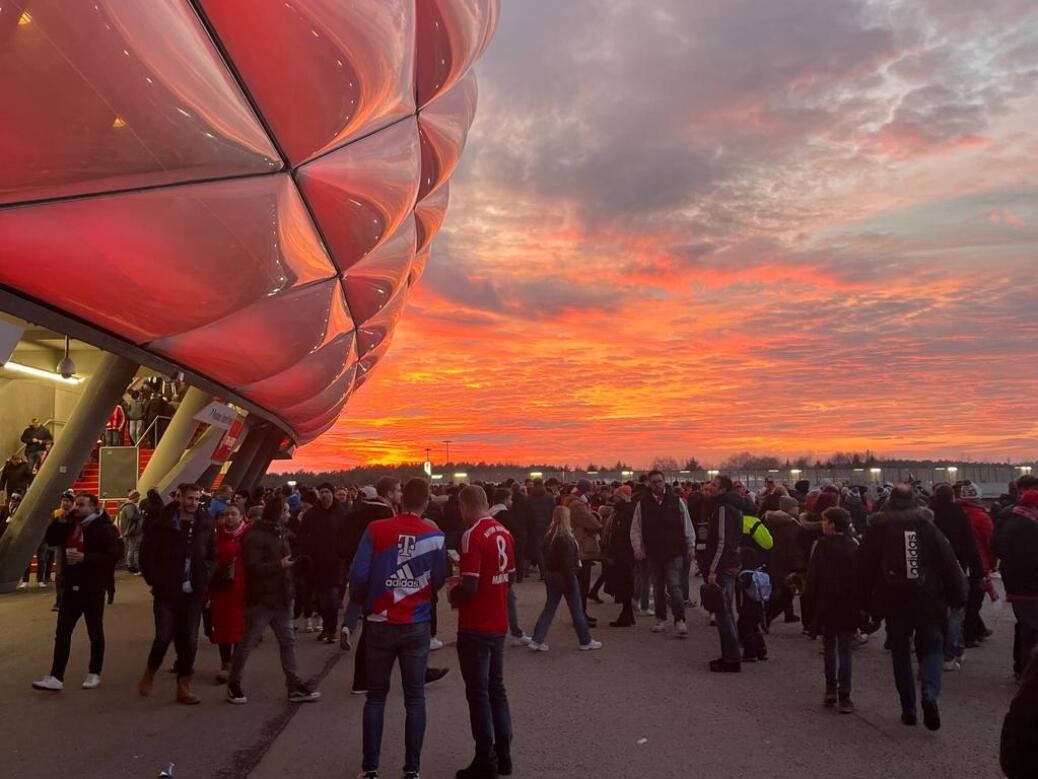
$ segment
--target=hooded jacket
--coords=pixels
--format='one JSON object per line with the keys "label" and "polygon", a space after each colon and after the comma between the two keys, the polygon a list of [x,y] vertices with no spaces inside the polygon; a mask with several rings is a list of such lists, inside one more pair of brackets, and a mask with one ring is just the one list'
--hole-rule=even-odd
{"label": "hooded jacket", "polygon": [[283,568],[280,561],[291,552],[285,532],[280,526],[260,520],[254,523],[245,534],[242,540],[242,558],[245,569],[245,599],[248,606],[260,605],[273,609],[285,608],[292,603],[293,591],[292,569]]}
{"label": "hooded jacket", "polygon": [[959,503],[969,519],[981,566],[981,574],[987,576],[994,568],[996,560],[991,548],[993,532],[993,521],[987,510],[980,504],[970,500],[964,500]]}
{"label": "hooded jacket", "polygon": [[741,568],[741,560],[740,545],[743,533],[743,516],[746,503],[742,496],[733,489],[719,497],[716,508],[710,520],[705,557],[708,561],[708,573],[737,573]]}
{"label": "hooded jacket", "polygon": [[353,509],[346,517],[345,521],[341,523],[338,544],[339,555],[348,570],[352,567],[353,561],[364,533],[372,522],[379,520],[392,518],[395,514],[394,510],[385,502],[378,498],[365,498],[354,505]]}
{"label": "hooded jacket", "polygon": [[1029,600],[1038,600],[1038,522],[1013,508],[1004,511],[995,526],[992,548],[994,552],[1001,560],[1001,574],[1008,601]]}
{"label": "hooded jacket", "polygon": [[297,538],[297,543],[301,553],[309,559],[312,579],[319,589],[328,589],[341,586],[346,570],[346,560],[339,542],[347,521],[346,513],[338,502],[334,500],[329,508],[325,508],[319,503],[313,506],[303,515]]}
{"label": "hooded jacket", "polygon": [[818,629],[827,629],[839,631],[852,631],[861,625],[860,593],[855,572],[855,559],[859,546],[853,538],[843,533],[823,537],[816,543],[809,563],[806,589],[813,612],[808,623]]}
{"label": "hooded jacket", "polygon": [[797,518],[782,509],[765,512],[763,519],[771,534],[774,542],[769,568],[774,582],[782,582],[789,573],[802,572],[807,568],[806,559],[798,541],[801,526]]}
{"label": "hooded jacket", "polygon": [[599,541],[602,525],[598,517],[582,499],[578,498],[570,502],[571,522],[574,537],[577,543],[582,560],[596,559],[601,557],[601,549]]}
{"label": "hooded jacket", "polygon": [[[949,542],[933,523],[933,512],[911,500],[903,500],[894,494],[881,512],[874,513],[870,518],[870,525],[857,557],[856,569],[861,586],[862,604],[874,616],[886,618],[911,619],[931,624],[943,624],[947,619],[947,608],[960,608],[965,605],[966,587],[964,576]],[[907,590],[887,582],[883,574],[883,552],[887,545],[896,546],[899,540],[890,534],[902,535],[910,531],[915,531],[922,551],[919,562],[923,577],[921,585]]]}
{"label": "hooded jacket", "polygon": [[981,563],[969,518],[961,507],[953,502],[935,500],[931,507],[934,514],[934,522],[937,527],[947,538],[963,570],[973,579],[983,576]]}

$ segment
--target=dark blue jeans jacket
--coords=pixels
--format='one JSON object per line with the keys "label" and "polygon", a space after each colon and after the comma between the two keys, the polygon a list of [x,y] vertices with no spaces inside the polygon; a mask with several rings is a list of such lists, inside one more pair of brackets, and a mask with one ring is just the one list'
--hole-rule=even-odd
{"label": "dark blue jeans jacket", "polygon": [[459,630],[457,644],[460,667],[465,683],[470,715],[470,723],[475,745],[475,765],[487,769],[496,769],[499,758],[509,759],[512,737],[512,726],[503,673],[504,635],[493,635],[475,631]]}

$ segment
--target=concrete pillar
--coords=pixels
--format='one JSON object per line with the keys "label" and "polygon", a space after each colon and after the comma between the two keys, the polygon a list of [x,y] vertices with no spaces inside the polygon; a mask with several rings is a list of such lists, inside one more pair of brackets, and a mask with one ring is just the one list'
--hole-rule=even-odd
{"label": "concrete pillar", "polygon": [[210,426],[199,438],[197,442],[189,449],[185,451],[179,461],[155,484],[160,495],[166,494],[171,491],[174,486],[183,483],[195,483],[212,463],[212,456],[223,437],[226,430]]}
{"label": "concrete pillar", "polygon": [[237,489],[252,465],[266,437],[267,425],[262,423],[254,423],[249,430],[237,451],[232,457],[232,462],[222,483],[228,484]]}
{"label": "concrete pillar", "polygon": [[146,467],[138,480],[138,489],[143,494],[148,490],[160,484],[178,462],[186,450],[199,423],[193,418],[213,400],[213,396],[193,387],[189,387]]}
{"label": "concrete pillar", "polygon": [[265,436],[253,462],[242,481],[241,488],[250,490],[257,486],[264,476],[278,451],[281,441],[284,437],[284,433],[278,429],[271,426],[267,428]]}
{"label": "concrete pillar", "polygon": [[0,593],[15,589],[27,565],[43,538],[62,492],[72,487],[115,406],[138,370],[138,365],[114,354],[104,353],[84,389],[63,431],[27,492],[7,531],[0,540]]}

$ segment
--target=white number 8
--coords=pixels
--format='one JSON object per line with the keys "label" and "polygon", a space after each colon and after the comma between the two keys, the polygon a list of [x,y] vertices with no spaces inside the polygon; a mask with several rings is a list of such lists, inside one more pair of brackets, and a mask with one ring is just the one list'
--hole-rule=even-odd
{"label": "white number 8", "polygon": [[496,537],[496,542],[498,551],[499,565],[499,573],[505,573],[508,567],[507,544],[506,538],[499,533]]}

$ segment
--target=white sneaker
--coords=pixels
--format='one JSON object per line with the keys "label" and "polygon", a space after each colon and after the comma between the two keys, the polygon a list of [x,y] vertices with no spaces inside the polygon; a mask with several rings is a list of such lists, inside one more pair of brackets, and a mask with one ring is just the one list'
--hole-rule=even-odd
{"label": "white sneaker", "polygon": [[101,677],[97,674],[89,673],[82,685],[82,689],[95,689],[100,685]]}
{"label": "white sneaker", "polygon": [[48,675],[40,679],[33,682],[32,687],[39,690],[58,691],[63,690],[63,682],[52,675]]}
{"label": "white sneaker", "polygon": [[678,620],[675,624],[677,637],[682,638],[687,638],[688,634],[688,630],[686,622],[683,620]]}
{"label": "white sneaker", "polygon": [[527,646],[532,650],[538,652],[548,652],[549,648],[547,644],[537,643],[531,640]]}
{"label": "white sneaker", "polygon": [[22,590],[20,589],[25,589],[28,587],[28,583],[23,581],[19,583],[17,589]]}
{"label": "white sneaker", "polygon": [[589,651],[598,650],[602,648],[602,643],[596,640],[592,639],[589,643],[580,645],[579,649],[583,651]]}
{"label": "white sneaker", "polygon": [[435,651],[443,649],[444,644],[441,640],[436,637],[432,637],[430,640],[430,644],[429,647],[430,651]]}
{"label": "white sneaker", "polygon": [[48,585],[48,583],[44,581],[41,581],[36,584],[40,588],[46,588]]}
{"label": "white sneaker", "polygon": [[655,633],[660,633],[666,631],[666,622],[663,620],[657,620],[651,629]]}
{"label": "white sneaker", "polygon": [[521,636],[512,636],[512,646],[530,646],[532,639],[528,636],[524,634]]}
{"label": "white sneaker", "polygon": [[310,633],[314,632],[314,622],[313,618],[306,618],[302,633]]}
{"label": "white sneaker", "polygon": [[961,670],[961,666],[955,659],[945,661],[943,665],[943,670],[946,672],[951,672]]}

